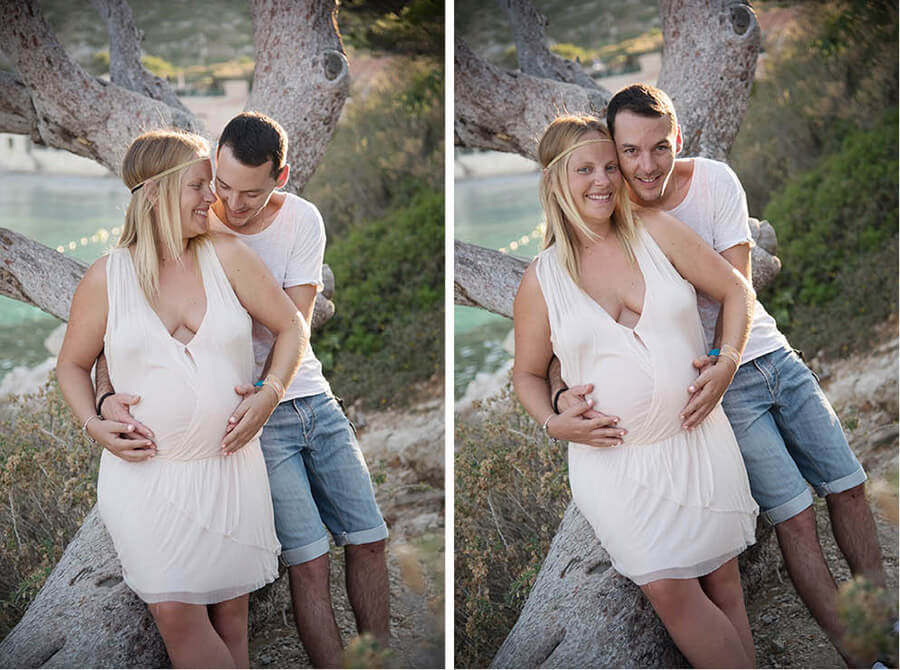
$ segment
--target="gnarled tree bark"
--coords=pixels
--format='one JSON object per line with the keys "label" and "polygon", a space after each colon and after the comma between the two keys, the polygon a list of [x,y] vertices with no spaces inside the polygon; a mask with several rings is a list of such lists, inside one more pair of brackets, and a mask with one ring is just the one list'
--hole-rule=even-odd
{"label": "gnarled tree bark", "polygon": [[[492,662],[493,667],[684,667],[685,663],[652,610],[632,583],[615,573],[604,550],[573,504],[569,506],[519,619]],[[658,84],[674,101],[685,141],[683,155],[724,159],[736,135],[746,108],[759,48],[759,28],[750,5],[743,0],[659,0],[665,44],[664,63]],[[458,38],[455,59],[455,142],[458,146],[515,152],[534,160],[537,138],[552,118],[562,112],[588,112],[602,117],[611,94],[595,86],[572,84],[580,80],[550,57],[543,43],[544,19],[524,0],[499,0],[509,11],[522,72],[511,72],[485,62]],[[457,241],[455,259],[455,299],[457,304],[475,305],[510,318],[515,292],[526,262]],[[756,245],[752,252],[754,286],[758,289],[772,280],[781,266],[775,254],[775,234],[767,222],[750,221]],[[741,558],[746,588],[751,591],[772,563],[771,533],[761,532],[756,546]]]}
{"label": "gnarled tree bark", "polygon": [[[0,38],[18,73],[0,73],[0,131],[29,135],[36,143],[67,150],[93,159],[117,174],[129,141],[150,128],[175,127],[205,134],[204,125],[178,102],[168,85],[144,70],[140,63],[140,35],[123,0],[93,0],[107,24],[111,42],[111,83],[90,76],[68,56],[40,13],[37,0],[5,3]],[[167,663],[165,650],[144,604],[121,582],[121,565],[94,508],[20,622],[0,645],[0,667],[159,667]],[[251,0],[258,65],[248,108],[269,113],[284,126],[290,138],[288,160],[294,167],[288,189],[298,191],[311,177],[329,142],[349,90],[349,72],[335,21],[335,0],[309,0],[300,12],[291,0]],[[34,305],[67,321],[72,295],[87,266],[8,229],[0,228],[0,294]],[[332,316],[333,274],[324,267],[325,291],[318,296],[311,326],[317,328]],[[251,597],[251,625],[271,609],[267,589]]]}
{"label": "gnarled tree bark", "polygon": [[586,74],[580,65],[554,54],[547,46],[545,36],[546,17],[538,11],[526,0],[498,0],[499,5],[506,10],[515,39],[517,59],[521,71],[532,76],[576,84],[585,88],[602,90],[591,77]]}
{"label": "gnarled tree bark", "polygon": [[110,65],[109,76],[113,83],[154,100],[158,100],[186,114],[191,113],[180,101],[167,81],[146,70],[141,61],[141,44],[143,34],[134,23],[131,9],[125,0],[92,0],[92,4],[104,20],[109,38]]}

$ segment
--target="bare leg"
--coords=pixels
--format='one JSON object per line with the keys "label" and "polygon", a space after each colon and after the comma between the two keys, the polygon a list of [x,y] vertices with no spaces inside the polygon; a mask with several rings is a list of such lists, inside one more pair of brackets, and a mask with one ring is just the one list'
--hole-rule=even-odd
{"label": "bare leg", "polygon": [[729,619],[703,591],[697,579],[666,579],[653,582],[640,587],[653,606],[675,643],[694,668],[744,668],[754,666],[747,654],[737,631]]}
{"label": "bare leg", "polygon": [[389,586],[385,552],[385,540],[359,545],[349,545],[345,547],[346,575],[346,584],[349,600],[355,616],[359,633],[371,633],[385,647],[389,647]]}
{"label": "bare leg", "polygon": [[838,617],[836,608],[837,588],[833,577],[827,565],[818,539],[814,509],[810,506],[797,515],[776,525],[776,533],[787,570],[793,584],[799,596],[839,653],[851,667],[859,667],[857,663],[845,652],[841,644],[843,628]]}
{"label": "bare leg", "polygon": [[289,568],[293,612],[298,633],[314,667],[343,668],[343,650],[331,603],[329,576],[330,569],[328,553],[309,561]]}
{"label": "bare leg", "polygon": [[853,574],[864,576],[877,585],[885,586],[885,574],[874,519],[865,497],[865,485],[861,484],[844,492],[831,494],[826,497],[833,532],[838,545],[846,559]]}
{"label": "bare leg", "polygon": [[700,583],[703,590],[712,601],[729,619],[737,632],[751,665],[756,666],[756,655],[751,631],[745,607],[737,558],[734,558],[713,572],[700,578]]}
{"label": "bare leg", "polygon": [[205,605],[195,605],[176,602],[162,602],[148,605],[165,644],[170,660],[174,668],[235,668],[234,659],[225,643],[213,627]]}
{"label": "bare leg", "polygon": [[246,594],[236,598],[209,606],[209,615],[213,626],[228,648],[236,668],[249,668],[248,637],[248,603],[249,595]]}

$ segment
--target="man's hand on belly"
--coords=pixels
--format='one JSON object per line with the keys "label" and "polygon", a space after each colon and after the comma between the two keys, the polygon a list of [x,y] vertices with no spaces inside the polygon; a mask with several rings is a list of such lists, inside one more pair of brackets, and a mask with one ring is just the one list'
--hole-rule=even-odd
{"label": "man's hand on belly", "polygon": [[133,426],[134,430],[130,432],[120,434],[121,439],[133,442],[133,444],[117,449],[109,448],[114,454],[132,461],[146,459],[156,454],[156,446],[153,441],[154,435],[152,431],[134,418],[131,413],[130,407],[140,402],[140,396],[126,393],[116,393],[105,397],[101,405],[101,416],[105,419]]}
{"label": "man's hand on belly", "polygon": [[103,418],[112,421],[116,421],[134,426],[134,430],[129,433],[122,433],[122,438],[128,440],[134,440],[141,443],[146,443],[149,439],[150,447],[134,445],[133,449],[146,449],[151,448],[155,452],[157,447],[153,442],[153,431],[136,419],[131,414],[131,406],[138,404],[141,400],[141,396],[128,393],[115,393],[105,398],[100,406],[100,413]]}
{"label": "man's hand on belly", "polygon": [[588,395],[593,389],[592,383],[569,388],[560,394],[556,404],[561,413],[552,419],[548,425],[548,432],[553,438],[598,447],[610,447],[620,445],[627,430],[617,426],[619,418],[606,415],[593,409],[593,400]]}

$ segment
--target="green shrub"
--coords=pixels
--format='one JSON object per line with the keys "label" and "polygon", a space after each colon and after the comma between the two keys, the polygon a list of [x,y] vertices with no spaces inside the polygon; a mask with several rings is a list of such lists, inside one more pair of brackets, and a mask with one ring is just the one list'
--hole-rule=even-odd
{"label": "green shrub", "polygon": [[801,29],[794,29],[784,44],[768,51],[763,62],[764,76],[754,82],[750,102],[729,156],[730,163],[739,176],[746,191],[751,215],[758,215],[791,176],[814,168],[823,157],[840,149],[843,137],[857,129],[870,129],[886,109],[895,108],[898,94],[897,25],[897,4],[892,0],[841,0],[827,3],[809,3],[802,8]]}
{"label": "green shrub", "polygon": [[363,224],[385,217],[390,211],[408,205],[421,190],[442,190],[444,177],[443,129],[443,69],[427,58],[410,59],[394,58],[382,76],[366,91],[357,91],[348,103],[323,159],[304,190],[304,197],[315,203],[323,215],[330,237],[340,236],[352,225]]}
{"label": "green shrub", "polygon": [[4,637],[19,620],[60,558],[65,548],[96,501],[96,482],[101,449],[88,443],[64,401],[55,380],[51,379],[38,394],[12,400],[3,410],[4,417],[0,422],[0,638]]}
{"label": "green shrub", "polygon": [[783,191],[772,199],[763,214],[776,228],[783,267],[774,284],[760,295],[794,345],[810,352],[845,353],[867,341],[871,328],[897,309],[897,233],[898,205],[897,110],[893,109],[882,116],[873,130],[854,132],[845,137],[840,151],[823,159],[816,168],[787,181]]}
{"label": "green shrub", "polygon": [[533,585],[570,498],[567,477],[567,452],[563,444],[548,441],[541,429],[511,396],[508,386],[499,399],[490,401],[470,420],[457,420],[455,442],[455,657],[457,667],[486,667],[515,622]]}
{"label": "green shrub", "polygon": [[313,345],[334,387],[350,401],[362,397],[374,408],[409,401],[409,385],[429,378],[443,369],[444,301],[444,198],[441,192],[427,191],[415,197],[411,204],[378,221],[352,227],[345,236],[334,241],[327,250],[325,259],[335,274],[336,292],[336,315],[314,336]]}

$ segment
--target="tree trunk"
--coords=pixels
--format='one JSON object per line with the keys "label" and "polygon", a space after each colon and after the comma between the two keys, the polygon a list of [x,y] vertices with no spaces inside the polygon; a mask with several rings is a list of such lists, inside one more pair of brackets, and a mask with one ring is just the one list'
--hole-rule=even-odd
{"label": "tree trunk", "polygon": [[760,30],[755,14],[747,0],[711,0],[707,2],[689,2],[682,0],[660,1],[660,12],[663,24],[664,56],[658,84],[672,98],[683,133],[683,156],[697,155],[724,161],[738,132],[748,104],[760,46]]}
{"label": "tree trunk", "polygon": [[[679,668],[690,667],[669,637],[664,627],[639,588],[612,568],[607,552],[600,546],[592,529],[574,505],[570,503],[532,590],[518,620],[491,663],[491,667],[508,668]],[[759,526],[757,543],[743,554],[740,559],[742,579],[746,595],[752,593],[761,583],[777,553],[773,546],[771,530]]]}
{"label": "tree trunk", "polygon": [[[167,667],[169,662],[165,648],[148,608],[123,582],[121,567],[109,536],[95,506],[89,513],[57,565],[19,623],[0,644],[0,667],[49,668],[152,668]],[[250,628],[256,629],[273,614],[274,584],[250,594]]]}
{"label": "tree trunk", "polygon": [[250,0],[254,24],[255,64],[254,81],[247,109],[264,113],[279,121],[289,135],[288,160],[292,167],[286,189],[298,193],[313,174],[325,151],[339,119],[350,88],[349,68],[336,23],[337,7],[335,0],[308,0],[300,4],[293,0]]}
{"label": "tree trunk", "polygon": [[[659,0],[665,43],[663,66],[658,85],[673,98],[684,137],[683,156],[703,156],[723,161],[736,135],[748,103],[760,42],[759,25],[747,0]],[[603,117],[611,93],[592,85],[579,85],[570,81],[584,81],[556,62],[558,58],[544,47],[519,48],[521,72],[512,72],[490,64],[480,58],[458,37],[455,53],[455,143],[459,146],[514,152],[534,159],[537,140],[551,120],[561,113],[590,113]],[[518,44],[520,36],[543,37],[542,17],[524,0],[501,0],[509,14]]]}

